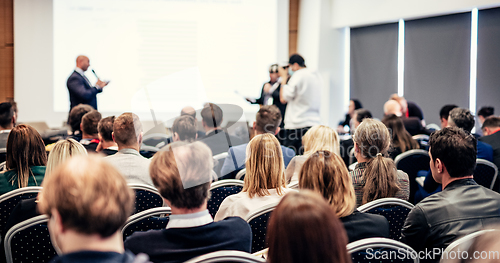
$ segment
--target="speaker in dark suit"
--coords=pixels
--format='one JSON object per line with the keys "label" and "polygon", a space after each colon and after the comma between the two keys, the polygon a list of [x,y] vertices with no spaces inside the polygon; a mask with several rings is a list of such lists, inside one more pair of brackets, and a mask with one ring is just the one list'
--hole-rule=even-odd
{"label": "speaker in dark suit", "polygon": [[97,110],[97,99],[96,95],[101,92],[103,87],[107,85],[107,83],[100,80],[97,81],[96,86],[93,86],[83,73],[88,69],[89,65],[89,59],[85,56],[77,56],[77,63],[75,71],[71,74],[67,81],[67,87],[69,92],[70,100],[70,109],[79,104],[87,104],[91,106]]}

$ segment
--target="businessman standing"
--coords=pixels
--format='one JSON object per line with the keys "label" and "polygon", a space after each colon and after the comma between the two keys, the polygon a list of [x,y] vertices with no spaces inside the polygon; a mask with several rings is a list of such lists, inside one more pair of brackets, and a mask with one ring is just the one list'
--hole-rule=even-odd
{"label": "businessman standing", "polygon": [[109,83],[98,79],[95,85],[96,86],[92,85],[85,75],[84,73],[88,68],[90,64],[88,57],[81,55],[76,58],[76,67],[74,71],[70,76],[67,81],[67,87],[69,92],[70,100],[70,110],[75,106],[79,104],[87,104],[91,106],[97,110],[97,99],[96,95],[102,92],[103,88]]}

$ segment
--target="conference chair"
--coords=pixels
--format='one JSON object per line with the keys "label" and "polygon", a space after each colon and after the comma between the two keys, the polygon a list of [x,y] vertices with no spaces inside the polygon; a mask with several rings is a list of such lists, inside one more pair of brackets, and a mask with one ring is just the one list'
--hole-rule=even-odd
{"label": "conference chair", "polygon": [[0,241],[2,240],[4,235],[3,231],[5,227],[11,213],[18,203],[22,200],[29,199],[37,197],[38,193],[41,191],[42,187],[26,187],[13,190],[0,196]]}
{"label": "conference chair", "polygon": [[139,153],[144,157],[150,159],[148,158],[152,158],[159,150],[159,148],[151,146],[149,146],[142,144],[144,145],[141,145]]}
{"label": "conference chair", "polygon": [[235,177],[235,179],[240,180],[242,180],[243,181],[246,174],[246,168],[244,168],[238,172]]}
{"label": "conference chair", "polygon": [[194,258],[185,262],[186,263],[209,263],[224,262],[247,263],[265,263],[266,260],[257,256],[250,254],[246,252],[229,250],[219,251],[210,253],[200,256]]}
{"label": "conference chair", "polygon": [[165,229],[168,223],[169,219],[169,215],[171,215],[171,207],[155,207],[157,208],[152,208],[133,215],[128,218],[122,229],[123,240],[137,231],[141,231],[154,230]]}
{"label": "conference chair", "polygon": [[349,166],[356,162],[357,162],[354,154],[354,146],[349,152]]}
{"label": "conference chair", "polygon": [[293,182],[289,184],[288,185],[287,187],[291,189],[299,189],[299,182],[297,181],[295,182]]}
{"label": "conference chair", "polygon": [[481,159],[477,159],[476,162],[476,167],[474,171],[474,180],[479,184],[487,188],[494,190],[498,192],[500,190],[498,189],[494,189],[495,181],[496,183],[498,173],[498,169],[495,164],[487,160]]}
{"label": "conference chair", "polygon": [[49,218],[45,215],[42,215],[26,220],[12,227],[6,234],[4,241],[4,246],[7,263],[16,263],[20,262],[25,263],[40,263],[49,262],[54,257],[59,254],[52,244],[47,226]]}
{"label": "conference chair", "polygon": [[6,160],[7,153],[6,152],[6,148],[0,148],[0,162],[5,162]]}
{"label": "conference chair", "polygon": [[429,146],[429,139],[430,139],[429,135],[421,134],[416,135],[412,136],[414,140],[416,140],[419,144],[421,148],[421,149],[428,150]]}
{"label": "conference chair", "polygon": [[267,227],[272,212],[278,204],[280,202],[277,202],[267,205],[253,211],[249,212],[245,219],[251,227],[252,233],[252,243],[251,254],[256,252],[264,249],[268,247],[266,239]]}
{"label": "conference chair", "polygon": [[366,238],[348,244],[347,249],[351,256],[352,263],[393,263],[397,262],[404,263],[419,263],[419,259],[415,250],[403,243],[395,240],[384,238]]}
{"label": "conference chair", "polygon": [[390,238],[394,240],[399,240],[401,234],[401,230],[408,215],[408,214],[414,206],[410,203],[404,200],[396,198],[382,198],[370,202],[358,207],[358,211],[368,213],[374,214],[378,214],[383,216],[389,221]]}
{"label": "conference chair", "polygon": [[[449,245],[446,248],[441,256],[441,263],[447,263],[456,262],[456,257],[451,258],[451,256],[456,255],[457,251],[468,251],[469,248],[473,243],[476,238],[486,233],[491,232],[497,232],[497,234],[500,234],[500,230],[492,229],[484,229],[486,230],[481,230],[464,236],[455,240]],[[449,253],[452,252],[453,250],[453,253]],[[469,255],[472,256],[474,255]]]}
{"label": "conference chair", "polygon": [[243,188],[244,183],[240,180],[230,179],[224,179],[226,180],[221,180],[213,183],[210,188],[210,198],[207,203],[207,207],[211,216],[214,217],[218,210],[221,204],[225,198],[231,195],[239,193]]}
{"label": "conference chair", "polygon": [[414,203],[414,197],[417,190],[418,192],[418,185],[415,179],[419,171],[423,170],[427,171],[430,170],[429,162],[430,158],[428,152],[424,150],[418,149],[413,149],[415,150],[410,150],[398,155],[395,159],[395,164],[398,170],[401,170],[407,173],[409,177],[410,191],[409,201]]}
{"label": "conference chair", "polygon": [[441,130],[441,127],[438,125],[434,123],[432,123],[427,125],[426,126],[425,128],[428,130],[433,131]]}
{"label": "conference chair", "polygon": [[163,199],[157,189],[149,185],[141,184],[129,184],[129,187],[134,190],[136,196],[135,201],[135,208],[134,213],[138,213],[152,208],[159,207],[163,207],[164,203]]}
{"label": "conference chair", "polygon": [[143,145],[159,148],[161,148],[167,145],[171,142],[172,142],[172,138],[162,133],[152,133],[154,134],[149,134],[144,136],[142,142]]}
{"label": "conference chair", "polygon": [[224,152],[213,156],[214,163],[214,167],[213,169],[219,178],[220,176],[221,178],[221,170],[225,160],[228,155],[228,152]]}

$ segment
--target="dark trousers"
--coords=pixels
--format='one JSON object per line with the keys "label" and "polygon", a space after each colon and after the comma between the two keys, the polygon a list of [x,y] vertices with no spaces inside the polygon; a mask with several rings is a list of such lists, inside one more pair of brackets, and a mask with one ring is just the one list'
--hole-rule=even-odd
{"label": "dark trousers", "polygon": [[290,148],[294,150],[297,155],[302,155],[304,151],[302,143],[302,138],[304,135],[311,127],[303,127],[305,128],[294,129],[290,129],[284,130],[284,132],[283,133],[279,133],[278,136],[284,136],[283,138],[279,138],[280,142],[282,142],[282,145]]}

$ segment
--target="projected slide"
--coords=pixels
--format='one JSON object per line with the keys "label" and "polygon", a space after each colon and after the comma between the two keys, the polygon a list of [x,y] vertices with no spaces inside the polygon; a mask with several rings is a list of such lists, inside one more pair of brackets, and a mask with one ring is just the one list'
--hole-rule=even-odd
{"label": "projected slide", "polygon": [[258,97],[263,83],[268,80],[267,70],[270,64],[277,62],[277,0],[89,0],[53,0],[54,74],[54,112],[66,112],[70,109],[66,81],[74,69],[76,56],[82,54],[90,57],[90,68],[85,74],[93,84],[97,80],[90,70],[94,70],[102,80],[110,80],[110,84],[98,96],[98,107],[101,112],[140,111],[149,112],[151,107],[156,112],[179,112],[182,107],[189,105],[199,109],[206,102],[238,104],[245,111],[256,111],[259,107],[250,105],[241,96]]}

